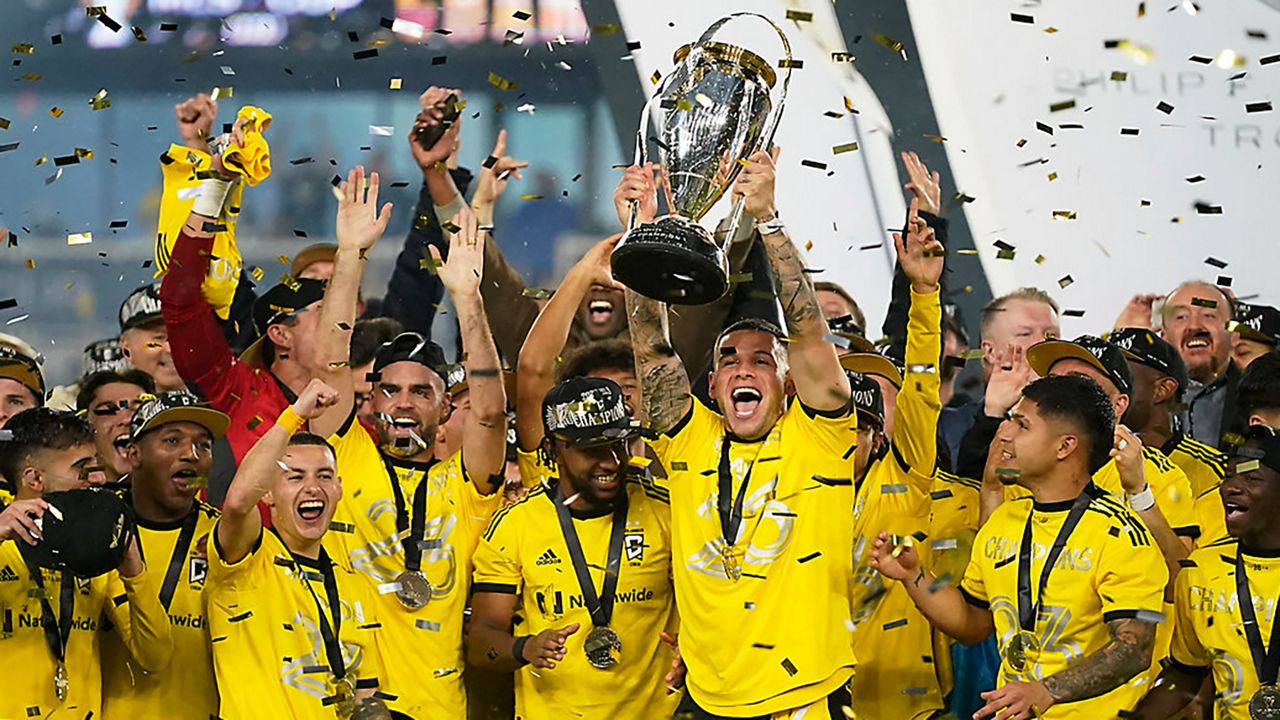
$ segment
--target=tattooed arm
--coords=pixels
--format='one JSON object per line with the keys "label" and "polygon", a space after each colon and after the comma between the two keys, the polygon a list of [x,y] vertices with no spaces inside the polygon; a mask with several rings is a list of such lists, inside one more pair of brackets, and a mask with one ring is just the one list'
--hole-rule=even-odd
{"label": "tattooed arm", "polygon": [[976,712],[974,718],[998,717],[1002,720],[1022,720],[1042,716],[1048,708],[1057,703],[1084,700],[1100,696],[1121,686],[1150,666],[1156,626],[1152,623],[1125,617],[1107,623],[1112,639],[1108,645],[1068,668],[1038,682],[1014,681],[980,695],[987,704]]}
{"label": "tattooed arm", "polygon": [[662,434],[675,426],[690,410],[692,401],[689,379],[683,364],[670,343],[667,308],[662,303],[626,289],[626,302],[630,326],[630,334],[636,365],[636,374],[641,386],[643,402],[650,429]]}
{"label": "tattooed arm", "polygon": [[[810,278],[806,275],[803,259],[783,228],[775,232],[760,232],[770,261],[775,290],[784,311],[787,326],[790,375],[800,400],[808,408],[821,411],[838,410],[847,406],[850,396],[848,380],[840,365],[835,346],[823,338],[828,330]],[[734,187],[734,194],[742,197],[745,212],[760,223],[776,217],[774,202],[774,157],[761,151],[754,154],[744,166]]]}

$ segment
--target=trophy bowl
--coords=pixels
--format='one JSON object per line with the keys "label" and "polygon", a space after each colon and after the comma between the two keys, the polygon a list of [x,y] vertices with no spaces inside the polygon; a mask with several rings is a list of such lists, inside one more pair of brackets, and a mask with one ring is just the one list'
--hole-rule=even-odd
{"label": "trophy bowl", "polygon": [[[648,162],[649,123],[657,116],[652,140],[661,152],[660,185],[669,213],[650,222],[637,223],[637,206],[633,203],[630,222],[610,261],[615,279],[642,295],[667,303],[693,305],[711,303],[725,294],[729,287],[729,267],[724,245],[735,233],[742,216],[740,203],[735,203],[726,231],[720,239],[698,223],[733,184],[746,158],[770,144],[785,100],[791,65],[790,45],[778,25],[756,13],[736,13],[713,23],[696,43],[680,47],[675,54],[676,69],[664,80],[644,108],[637,137],[636,165]],[[786,76],[778,102],[770,96],[778,78],[772,66],[757,54],[737,46],[712,40],[717,30],[729,20],[744,16],[762,18],[778,32],[786,53]]]}

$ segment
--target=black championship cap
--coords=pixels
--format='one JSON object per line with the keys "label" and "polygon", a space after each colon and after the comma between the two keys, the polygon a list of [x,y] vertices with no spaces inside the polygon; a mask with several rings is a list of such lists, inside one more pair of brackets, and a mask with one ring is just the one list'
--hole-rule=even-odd
{"label": "black championship cap", "polygon": [[40,521],[42,540],[32,547],[21,541],[19,547],[24,556],[39,567],[57,571],[65,570],[80,578],[97,577],[117,568],[123,560],[130,539],[136,530],[132,514],[124,501],[112,491],[104,488],[85,488],[46,494],[42,497],[49,505]]}
{"label": "black championship cap", "polygon": [[438,375],[448,384],[450,376],[450,365],[446,362],[443,350],[435,343],[414,332],[404,332],[379,347],[375,353],[371,372],[376,374],[389,365],[403,361],[416,362],[430,369]]}
{"label": "black championship cap", "polygon": [[135,441],[144,434],[165,424],[177,422],[190,422],[201,426],[208,430],[214,439],[222,437],[230,421],[229,416],[203,404],[193,395],[180,391],[164,392],[143,403],[135,412],[130,422],[129,435],[131,441]]}
{"label": "black championship cap", "polygon": [[26,355],[4,346],[0,346],[0,378],[7,378],[18,382],[33,392],[39,404],[43,404],[45,399],[45,388],[44,381],[40,367],[36,360]]}
{"label": "black championship cap", "polygon": [[245,349],[241,356],[242,360],[252,365],[263,365],[262,350],[267,341],[266,333],[269,326],[308,307],[323,298],[326,283],[316,279],[302,278],[275,285],[254,301],[252,315],[258,338]]}
{"label": "black championship cap", "polygon": [[158,282],[135,289],[128,295],[120,306],[118,320],[121,332],[154,323],[162,320],[161,311],[161,305]]}
{"label": "black championship cap", "polygon": [[1241,434],[1228,434],[1223,449],[1229,457],[1228,471],[1232,473],[1244,473],[1250,470],[1251,461],[1256,461],[1280,473],[1280,437],[1275,429],[1264,425],[1248,426]]}
{"label": "black championship cap", "polygon": [[1133,386],[1132,373],[1120,348],[1095,336],[1083,335],[1071,341],[1059,340],[1047,340],[1034,344],[1026,350],[1026,359],[1031,369],[1041,376],[1047,376],[1053,365],[1059,360],[1073,358],[1085,361],[1110,378],[1121,393],[1130,394]]}
{"label": "black championship cap", "polygon": [[859,419],[871,419],[880,427],[884,427],[884,404],[880,385],[872,378],[862,373],[846,370],[850,385],[852,397]]}
{"label": "black championship cap", "polygon": [[549,390],[542,403],[542,413],[545,433],[574,446],[588,446],[605,444],[640,436],[643,432],[638,422],[628,416],[620,387],[611,380],[593,377],[576,377],[561,382]]}
{"label": "black championship cap", "polygon": [[1280,310],[1266,305],[1249,305],[1239,304],[1235,318],[1229,327],[1230,331],[1239,333],[1243,338],[1275,347],[1280,344]]}
{"label": "black championship cap", "polygon": [[1143,328],[1120,328],[1109,334],[1107,341],[1120,348],[1128,360],[1142,364],[1178,381],[1179,395],[1188,385],[1189,381],[1185,364],[1176,349],[1149,329]]}
{"label": "black championship cap", "polygon": [[88,375],[105,370],[123,371],[129,368],[128,360],[124,356],[122,348],[118,338],[108,338],[92,342],[86,346],[82,355],[82,361],[83,375]]}

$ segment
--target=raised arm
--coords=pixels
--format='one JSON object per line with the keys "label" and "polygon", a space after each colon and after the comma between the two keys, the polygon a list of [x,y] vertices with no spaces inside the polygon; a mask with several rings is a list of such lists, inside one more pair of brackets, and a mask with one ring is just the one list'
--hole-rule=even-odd
{"label": "raised arm", "polygon": [[651,430],[664,434],[689,413],[693,401],[689,378],[684,365],[670,343],[667,307],[662,303],[637,293],[628,288],[625,294],[637,376],[641,389],[646,418]]}
{"label": "raised arm", "polygon": [[994,632],[994,621],[991,611],[970,604],[959,589],[939,580],[921,567],[918,555],[912,546],[895,546],[888,533],[883,532],[871,540],[872,555],[868,564],[886,577],[902,583],[912,601],[933,626],[962,643],[971,645],[981,641]]}
{"label": "raised arm", "polygon": [[[1163,555],[1169,574],[1169,580],[1166,589],[1166,599],[1171,599],[1174,584],[1182,562],[1190,553],[1191,538],[1179,537],[1174,531],[1155,499],[1151,496],[1149,504],[1143,506],[1140,499],[1127,502],[1131,509],[1141,518]],[[1150,497],[1151,489],[1146,477],[1143,445],[1138,435],[1122,424],[1116,424],[1113,449],[1109,453],[1115,459],[1122,486],[1129,498],[1141,497],[1144,490]]]}
{"label": "raised arm", "polygon": [[[451,234],[448,260],[440,263],[437,272],[452,300],[458,319],[471,405],[463,430],[463,463],[467,473],[482,495],[489,495],[500,487],[505,462],[506,436],[505,410],[506,400],[499,359],[480,292],[484,266],[484,248],[477,218],[466,209],[451,220],[458,230]],[[440,252],[433,247],[431,252],[435,261],[440,262]]]}
{"label": "raised arm", "polygon": [[293,404],[282,411],[272,427],[255,443],[242,460],[227,492],[220,519],[216,528],[216,538],[224,561],[228,564],[235,564],[248,555],[257,541],[262,530],[261,516],[257,508],[258,503],[270,490],[282,471],[287,471],[280,462],[291,437],[307,421],[314,421],[335,406],[339,393],[319,379],[312,379]]}
{"label": "raised arm", "polygon": [[341,184],[336,226],[338,245],[333,274],[327,286],[319,312],[316,350],[323,380],[339,393],[335,411],[313,423],[312,430],[323,437],[333,434],[347,419],[354,404],[354,386],[349,365],[350,339],[355,320],[358,293],[365,266],[365,255],[383,234],[390,218],[392,206],[389,202],[378,209],[379,174],[372,172],[366,189],[364,167],[358,166],[349,172],[347,180]]}
{"label": "raised arm", "polygon": [[909,313],[904,384],[895,401],[896,421],[894,436],[891,441],[900,459],[922,476],[930,476],[936,464],[937,450],[937,424],[941,409],[940,390],[940,361],[942,350],[940,291],[939,281],[943,270],[944,252],[932,229],[918,215],[919,202],[914,198],[910,205],[906,238],[897,232],[893,235],[899,266],[910,281],[911,304]]}
{"label": "raised arm", "polygon": [[536,319],[520,351],[517,371],[516,426],[520,449],[532,452],[543,440],[543,425],[541,417],[541,401],[554,384],[557,361],[562,354],[577,310],[583,298],[593,285],[618,286],[610,274],[610,256],[621,235],[615,235],[596,244],[568,272],[555,293]]}
{"label": "raised arm", "polygon": [[850,397],[849,381],[840,364],[835,346],[824,339],[827,329],[811,280],[806,274],[803,259],[778,218],[774,202],[775,158],[760,150],[747,161],[734,185],[733,193],[743,198],[744,211],[757,222],[772,267],[775,289],[783,310],[787,326],[790,375],[800,400],[806,407],[820,411],[832,411],[847,407]]}

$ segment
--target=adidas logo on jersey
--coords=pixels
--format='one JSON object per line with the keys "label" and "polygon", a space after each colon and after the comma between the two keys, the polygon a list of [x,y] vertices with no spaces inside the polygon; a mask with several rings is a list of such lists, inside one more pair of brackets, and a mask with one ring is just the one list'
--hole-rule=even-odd
{"label": "adidas logo on jersey", "polygon": [[0,569],[0,582],[15,582],[20,580],[18,574],[9,566],[7,565]]}
{"label": "adidas logo on jersey", "polygon": [[544,566],[556,564],[560,564],[561,562],[560,558],[549,548],[547,548],[536,561],[536,566]]}

